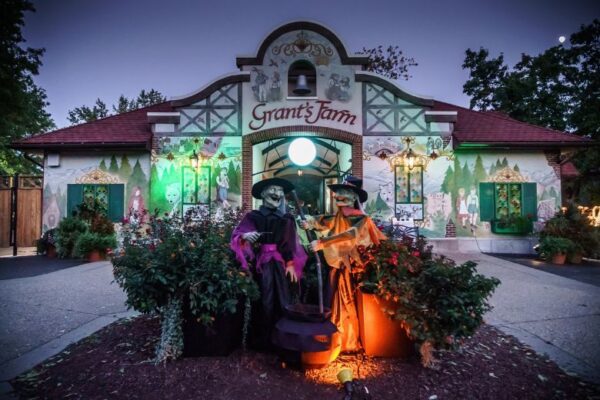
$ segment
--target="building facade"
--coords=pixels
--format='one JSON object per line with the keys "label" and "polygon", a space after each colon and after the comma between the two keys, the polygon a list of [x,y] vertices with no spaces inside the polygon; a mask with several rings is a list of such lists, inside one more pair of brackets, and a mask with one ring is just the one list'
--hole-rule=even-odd
{"label": "building facade", "polygon": [[[107,214],[117,222],[132,210],[157,209],[170,214],[185,212],[189,207],[206,207],[216,211],[225,207],[255,207],[250,192],[253,182],[274,176],[292,180],[310,213],[334,212],[328,184],[342,180],[348,174],[362,177],[369,199],[363,206],[367,214],[387,223],[394,218],[411,220],[427,238],[452,246],[478,246],[485,251],[521,252],[530,250],[530,245],[521,235],[524,223],[540,224],[554,214],[561,206],[561,160],[584,142],[580,137],[515,121],[499,113],[474,111],[406,92],[393,81],[366,71],[368,58],[349,54],[339,37],[323,25],[307,22],[293,22],[277,28],[264,39],[255,55],[235,59],[239,71],[219,78],[199,90],[157,105],[36,136],[13,143],[19,150],[45,153],[43,230],[53,228],[81,202],[94,198],[105,205]],[[301,155],[314,149],[316,154],[307,166],[291,160],[289,147],[299,138],[309,138],[311,146],[298,148]]]}

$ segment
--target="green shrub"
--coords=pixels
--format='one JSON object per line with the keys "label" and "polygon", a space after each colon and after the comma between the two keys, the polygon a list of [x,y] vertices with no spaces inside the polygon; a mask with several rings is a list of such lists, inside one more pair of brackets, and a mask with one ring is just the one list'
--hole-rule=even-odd
{"label": "green shrub", "polygon": [[559,254],[566,254],[572,251],[575,245],[573,241],[569,239],[562,237],[557,237],[547,236],[540,240],[539,250],[542,256],[549,258]]}
{"label": "green shrub", "polygon": [[584,216],[575,205],[569,205],[564,212],[560,211],[553,217],[546,222],[543,228],[540,232],[540,245],[543,240],[548,237],[559,238],[566,238],[581,246],[583,254],[588,257],[596,257],[600,252],[600,229],[591,225],[589,220],[585,214]]}
{"label": "green shrub", "polygon": [[36,241],[36,254],[45,254],[47,251],[49,246],[56,246],[56,233],[57,231],[55,227],[44,232],[41,238]]}
{"label": "green shrub", "polygon": [[66,217],[61,220],[56,231],[56,244],[58,256],[62,258],[72,258],[74,255],[73,251],[74,249],[75,243],[80,234],[87,232],[88,228],[87,224],[83,221],[76,217]]}
{"label": "green shrub", "polygon": [[476,263],[471,261],[458,265],[447,257],[432,257],[430,247],[426,246],[424,239],[420,238],[414,245],[409,242],[399,243],[386,240],[379,245],[358,249],[366,265],[360,276],[360,290],[371,293],[391,302],[392,306],[384,310],[391,318],[403,321],[403,325],[410,337],[423,347],[444,348],[456,348],[464,338],[471,336],[483,321],[483,315],[491,308],[486,301],[501,281],[494,278],[488,278],[476,273]]}
{"label": "green shrub", "polygon": [[92,251],[96,250],[102,253],[106,253],[108,249],[114,249],[117,245],[116,237],[114,234],[110,235],[104,235],[99,233],[87,231],[80,234],[76,240],[73,253],[77,257],[86,258]]}
{"label": "green shrub", "polygon": [[235,313],[245,304],[249,306],[248,299],[255,300],[259,297],[258,287],[248,272],[238,269],[238,264],[229,246],[231,234],[241,217],[240,212],[228,210],[220,218],[213,215],[189,213],[184,219],[150,216],[147,228],[140,228],[138,224],[125,224],[123,228],[123,248],[113,259],[115,281],[126,291],[128,306],[142,313],[158,312],[161,316],[163,336],[158,347],[156,356],[159,361],[177,357],[179,353],[181,326],[180,316],[182,303],[189,303],[191,312],[202,325],[209,326],[218,315],[226,313]]}

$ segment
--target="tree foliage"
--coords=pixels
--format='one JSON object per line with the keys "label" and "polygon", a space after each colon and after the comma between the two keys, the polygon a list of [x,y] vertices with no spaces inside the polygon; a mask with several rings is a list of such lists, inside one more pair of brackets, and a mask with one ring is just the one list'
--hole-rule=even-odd
{"label": "tree foliage", "polygon": [[391,45],[384,49],[380,44],[379,46],[372,48],[366,48],[364,46],[360,54],[364,54],[369,57],[369,62],[366,69],[370,71],[394,80],[401,78],[407,80],[411,77],[409,73],[409,68],[418,65],[413,58],[405,56],[398,46],[391,46]]}
{"label": "tree foliage", "polygon": [[573,159],[581,174],[580,181],[582,187],[579,200],[593,202],[600,200],[600,183],[597,178],[600,174],[600,153],[597,146],[600,141],[600,62],[600,20],[596,19],[590,24],[581,26],[580,30],[570,36],[570,47],[560,45],[552,47],[535,56],[522,54],[520,61],[510,68],[506,65],[502,54],[495,58],[490,56],[489,51],[483,48],[476,51],[467,48],[463,69],[469,69],[470,75],[463,87],[463,92],[471,97],[470,108],[486,111],[499,111],[517,120],[592,138],[596,142],[596,146],[588,146]]}
{"label": "tree foliage", "polygon": [[84,105],[80,106],[68,111],[68,120],[72,125],[93,121],[113,115],[136,110],[145,107],[166,101],[166,98],[158,91],[154,89],[146,90],[142,89],[136,98],[129,99],[123,95],[119,97],[116,104],[112,105],[112,114],[109,110],[105,102],[100,99],[96,100],[95,104],[91,107]]}
{"label": "tree foliage", "polygon": [[23,48],[25,40],[22,34],[22,29],[24,25],[24,12],[35,12],[34,6],[28,1],[24,0],[4,0],[0,6],[0,174],[4,175],[18,173],[32,173],[38,171],[38,166],[26,160],[16,151],[8,147],[15,140],[48,130],[54,127],[54,123],[45,108],[47,104],[45,91],[34,83],[33,76],[38,75],[44,49]]}

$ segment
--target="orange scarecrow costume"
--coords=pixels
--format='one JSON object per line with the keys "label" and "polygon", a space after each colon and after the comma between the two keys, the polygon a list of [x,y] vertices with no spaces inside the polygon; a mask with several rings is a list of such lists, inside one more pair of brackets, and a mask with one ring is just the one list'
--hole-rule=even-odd
{"label": "orange scarecrow costume", "polygon": [[315,216],[302,227],[322,232],[325,236],[318,240],[311,243],[313,250],[323,250],[323,254],[330,268],[329,280],[330,292],[326,298],[330,303],[332,311],[331,321],[336,325],[339,335],[333,345],[339,349],[336,353],[340,351],[355,351],[360,349],[359,334],[359,326],[355,296],[355,286],[352,280],[351,271],[353,267],[361,267],[362,263],[358,251],[359,246],[377,245],[387,238],[377,227],[370,217],[361,210],[360,203],[367,201],[368,195],[362,188],[362,179],[350,176],[341,184],[335,184],[329,185],[330,189],[335,192],[336,203],[339,211],[333,216]]}

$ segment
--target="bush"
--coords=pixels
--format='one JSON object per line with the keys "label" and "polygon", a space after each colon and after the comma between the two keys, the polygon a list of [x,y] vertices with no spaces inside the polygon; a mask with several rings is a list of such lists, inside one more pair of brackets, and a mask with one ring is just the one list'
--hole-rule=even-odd
{"label": "bush", "polygon": [[[494,278],[488,278],[476,273],[476,264],[470,261],[460,265],[445,257],[433,257],[424,239],[420,238],[414,244],[409,241],[400,242],[384,241],[380,245],[367,248],[358,248],[362,258],[366,265],[361,275],[360,289],[377,295],[384,299],[392,302],[392,308],[383,310],[392,318],[403,321],[403,325],[409,336],[421,345],[423,355],[423,348],[430,347],[440,349],[456,348],[464,338],[471,336],[483,321],[483,315],[491,309],[487,300],[501,281]],[[424,364],[429,364],[429,360],[424,359]]]}
{"label": "bush", "polygon": [[[237,268],[237,262],[229,246],[231,234],[241,217],[239,211],[225,211],[221,218],[208,214],[188,213],[183,220],[165,217],[161,219],[156,215],[150,216],[147,228],[139,228],[138,224],[125,224],[123,230],[123,247],[120,253],[112,259],[115,279],[126,292],[128,306],[142,313],[164,312],[171,316],[162,322],[173,326],[172,316],[177,314],[172,305],[180,308],[182,302],[189,302],[191,312],[202,325],[209,326],[218,314],[235,313],[246,299],[256,300],[259,294],[257,285],[248,273]],[[180,354],[167,345],[161,345],[161,348],[169,349],[169,354]],[[167,332],[173,332],[173,329],[162,329]],[[161,355],[157,354],[158,359],[165,359]],[[174,339],[168,343],[179,343]]]}
{"label": "bush", "polygon": [[92,252],[95,250],[105,254],[107,250],[115,248],[117,245],[116,237],[114,234],[110,235],[106,235],[95,232],[88,231],[80,234],[76,240],[73,252],[75,256],[83,258],[87,257]]}
{"label": "bush", "polygon": [[[600,251],[600,229],[591,225],[589,219],[584,215],[573,205],[569,205],[564,212],[560,211],[553,217],[546,222],[543,228],[540,232],[540,247],[542,242],[547,237],[569,239],[571,242],[576,243],[582,248],[583,255],[590,257],[596,257]],[[540,249],[543,254],[544,251]]]}
{"label": "bush", "polygon": [[575,248],[575,244],[572,240],[561,237],[557,237],[547,236],[540,240],[539,252],[545,257],[550,258],[556,255],[561,254],[566,254],[570,252]]}
{"label": "bush", "polygon": [[56,231],[56,244],[58,256],[62,258],[72,258],[74,255],[74,246],[80,234],[87,232],[88,228],[87,224],[83,221],[76,217],[66,217],[61,220]]}
{"label": "bush", "polygon": [[36,241],[36,245],[37,249],[36,250],[37,254],[45,254],[47,251],[49,246],[56,246],[56,231],[57,233],[56,227],[48,230],[43,234],[41,238]]}

